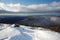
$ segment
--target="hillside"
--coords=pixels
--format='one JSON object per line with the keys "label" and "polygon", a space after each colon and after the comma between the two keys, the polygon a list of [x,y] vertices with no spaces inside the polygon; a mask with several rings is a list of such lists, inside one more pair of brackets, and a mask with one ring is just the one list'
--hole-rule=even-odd
{"label": "hillside", "polygon": [[[13,25],[9,25],[5,24],[3,25],[1,25],[5,28],[4,29],[0,31],[0,40],[60,40],[60,33],[55,32],[47,29],[42,28],[36,29],[30,29],[30,27],[26,26],[20,25],[20,27],[14,27],[14,23]],[[2,26],[0,26],[0,27],[1,27]]]}
{"label": "hillside", "polygon": [[[25,25],[34,26],[51,26],[60,25],[60,20],[59,22],[60,18],[60,17],[56,16],[30,16],[26,17],[23,21],[22,19],[21,24]],[[54,18],[54,19],[53,20],[53,18]]]}

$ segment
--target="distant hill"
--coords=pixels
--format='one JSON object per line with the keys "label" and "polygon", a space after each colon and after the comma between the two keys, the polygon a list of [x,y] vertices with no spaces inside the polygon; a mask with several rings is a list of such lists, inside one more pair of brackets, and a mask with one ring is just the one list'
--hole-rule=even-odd
{"label": "distant hill", "polygon": [[23,20],[22,21],[21,25],[22,24],[33,26],[51,26],[60,25],[60,20],[59,22],[60,18],[58,17],[56,18],[59,18],[55,21],[52,21],[51,18],[51,16],[31,16],[27,18],[26,18]]}
{"label": "distant hill", "polygon": [[44,27],[49,27],[57,25],[60,25],[60,17],[58,16],[56,16],[57,19],[55,19],[51,20],[52,17],[53,17],[54,19],[55,15],[54,17],[53,16],[48,16],[44,15],[46,16],[25,16],[27,17],[23,16],[18,17],[14,16],[16,17],[12,16],[8,17],[8,16],[5,17],[1,16],[0,19],[0,23],[4,23],[13,24],[21,24],[29,26],[36,26],[41,27],[39,26]]}

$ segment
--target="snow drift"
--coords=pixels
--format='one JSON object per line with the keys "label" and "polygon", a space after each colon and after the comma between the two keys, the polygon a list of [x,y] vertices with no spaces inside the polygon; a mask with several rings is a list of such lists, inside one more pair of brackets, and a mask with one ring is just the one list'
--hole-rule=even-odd
{"label": "snow drift", "polygon": [[18,35],[20,35],[20,32],[17,30],[13,28],[7,27],[7,28],[0,31],[0,39],[5,39],[11,37]]}
{"label": "snow drift", "polygon": [[27,26],[19,25],[21,26],[16,28],[12,27],[8,27],[0,31],[0,40],[3,40],[1,39],[6,40],[60,40],[60,33],[58,33],[53,31],[42,29],[43,30],[33,29],[35,30],[27,28]]}

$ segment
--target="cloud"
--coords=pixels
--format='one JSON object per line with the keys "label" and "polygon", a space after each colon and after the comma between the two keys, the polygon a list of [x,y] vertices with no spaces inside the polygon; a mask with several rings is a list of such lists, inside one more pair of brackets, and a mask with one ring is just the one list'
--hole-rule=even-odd
{"label": "cloud", "polygon": [[15,12],[19,11],[20,7],[20,4],[8,4],[0,3],[0,8],[4,10],[11,11],[17,11]]}
{"label": "cloud", "polygon": [[55,23],[60,24],[60,17],[50,17],[50,20]]}
{"label": "cloud", "polygon": [[60,7],[60,2],[53,2],[52,1],[51,6],[56,7]]}
{"label": "cloud", "polygon": [[18,12],[60,12],[60,2],[53,2],[49,4],[35,4],[29,5],[25,6],[27,5],[22,5],[18,3],[16,4],[14,4],[10,3],[12,4],[7,4],[0,2],[0,11],[2,9],[7,11]]}

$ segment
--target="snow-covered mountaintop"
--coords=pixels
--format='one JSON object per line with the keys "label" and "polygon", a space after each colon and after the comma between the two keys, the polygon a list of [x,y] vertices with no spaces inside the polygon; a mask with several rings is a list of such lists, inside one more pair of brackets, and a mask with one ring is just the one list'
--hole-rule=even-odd
{"label": "snow-covered mountaintop", "polygon": [[60,33],[59,33],[52,31],[48,30],[50,31],[46,30],[45,31],[42,27],[42,30],[34,29],[35,30],[28,28],[27,27],[27,26],[20,25],[20,27],[13,27],[14,25],[9,26],[5,24],[4,26],[8,28],[4,28],[4,29],[0,31],[0,40],[60,40]]}

